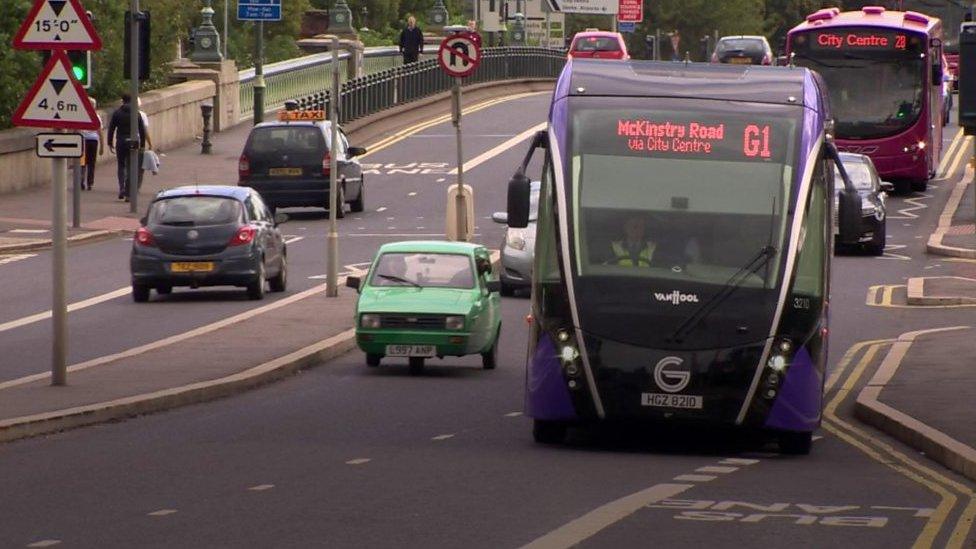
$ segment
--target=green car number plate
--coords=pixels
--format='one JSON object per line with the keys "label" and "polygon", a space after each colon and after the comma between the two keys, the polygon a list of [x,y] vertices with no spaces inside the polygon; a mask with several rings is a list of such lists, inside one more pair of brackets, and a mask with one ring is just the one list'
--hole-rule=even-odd
{"label": "green car number plate", "polygon": [[432,357],[436,355],[436,345],[387,345],[385,355],[391,357]]}

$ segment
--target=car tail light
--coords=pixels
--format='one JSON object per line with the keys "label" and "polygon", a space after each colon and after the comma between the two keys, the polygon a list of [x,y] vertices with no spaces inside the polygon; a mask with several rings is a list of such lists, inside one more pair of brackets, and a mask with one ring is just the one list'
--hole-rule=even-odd
{"label": "car tail light", "polygon": [[247,156],[242,154],[239,160],[239,164],[238,168],[239,174],[239,178],[243,178],[247,177],[251,175],[250,169],[250,165],[249,160]]}
{"label": "car tail light", "polygon": [[762,65],[770,65],[772,64],[772,60],[770,56],[769,55],[765,55],[762,61]]}
{"label": "car tail light", "polygon": [[229,242],[229,246],[235,246],[246,245],[254,241],[256,234],[256,229],[248,224],[244,226],[240,227],[236,233]]}
{"label": "car tail light", "polygon": [[139,245],[147,247],[155,247],[156,243],[154,237],[152,233],[148,228],[144,227],[140,227],[136,232],[134,241]]}
{"label": "car tail light", "polygon": [[331,154],[327,151],[324,156],[322,162],[322,176],[329,176],[331,169]]}

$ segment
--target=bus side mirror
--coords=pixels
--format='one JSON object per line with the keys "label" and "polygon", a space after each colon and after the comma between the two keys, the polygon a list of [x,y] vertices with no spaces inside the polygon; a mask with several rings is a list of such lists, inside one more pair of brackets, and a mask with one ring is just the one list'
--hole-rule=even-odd
{"label": "bus side mirror", "polygon": [[529,222],[530,198],[530,179],[520,170],[511,179],[508,186],[508,197],[507,201],[508,213],[507,222],[509,227],[514,228],[526,228]]}
{"label": "bus side mirror", "polygon": [[838,208],[839,238],[840,242],[844,244],[856,244],[860,236],[861,210],[861,196],[855,191],[850,191],[842,188],[839,192]]}

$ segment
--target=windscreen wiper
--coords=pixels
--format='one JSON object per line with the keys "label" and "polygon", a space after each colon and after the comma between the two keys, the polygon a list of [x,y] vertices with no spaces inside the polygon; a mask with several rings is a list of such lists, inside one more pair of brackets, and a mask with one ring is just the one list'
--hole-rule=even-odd
{"label": "windscreen wiper", "polygon": [[383,274],[377,274],[376,276],[384,279],[411,285],[417,288],[423,288],[423,286],[416,282],[395,275]]}
{"label": "windscreen wiper", "polygon": [[766,245],[744,265],[731,276],[720,291],[707,301],[691,315],[669,336],[667,340],[682,344],[684,336],[700,324],[705,318],[737,289],[747,278],[765,265],[776,255],[777,250],[774,246]]}

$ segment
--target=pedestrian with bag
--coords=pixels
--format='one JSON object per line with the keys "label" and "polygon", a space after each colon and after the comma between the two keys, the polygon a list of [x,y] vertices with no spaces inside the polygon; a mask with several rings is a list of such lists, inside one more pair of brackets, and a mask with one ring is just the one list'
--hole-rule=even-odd
{"label": "pedestrian with bag", "polygon": [[422,32],[416,24],[416,18],[412,15],[407,18],[407,26],[401,32],[399,39],[399,49],[403,57],[403,63],[408,64],[417,62],[421,53],[423,52],[423,46],[424,40]]}
{"label": "pedestrian with bag", "polygon": [[94,130],[85,130],[81,132],[84,140],[84,176],[81,180],[80,184],[82,190],[87,190],[91,191],[93,187],[97,157],[104,155],[104,138],[102,133],[103,125],[103,120],[100,114],[97,113],[97,103],[94,98],[90,98],[92,106],[98,120],[98,129]]}
{"label": "pedestrian with bag", "polygon": [[142,100],[140,96],[137,102],[141,121],[145,129],[145,146],[140,151],[140,166],[138,184],[138,188],[141,189],[145,171],[149,170],[156,174],[158,170],[159,161],[156,155],[149,130],[149,119],[147,114],[141,110],[142,106]]}
{"label": "pedestrian with bag", "polygon": [[107,136],[110,151],[117,156],[117,173],[119,189],[118,199],[128,202],[132,186],[129,176],[129,149],[130,139],[135,139],[140,153],[137,157],[140,165],[142,164],[142,158],[141,149],[145,149],[146,141],[146,129],[145,124],[141,116],[138,117],[138,136],[132,137],[130,130],[130,119],[133,107],[130,94],[121,94],[122,105],[112,113]]}

